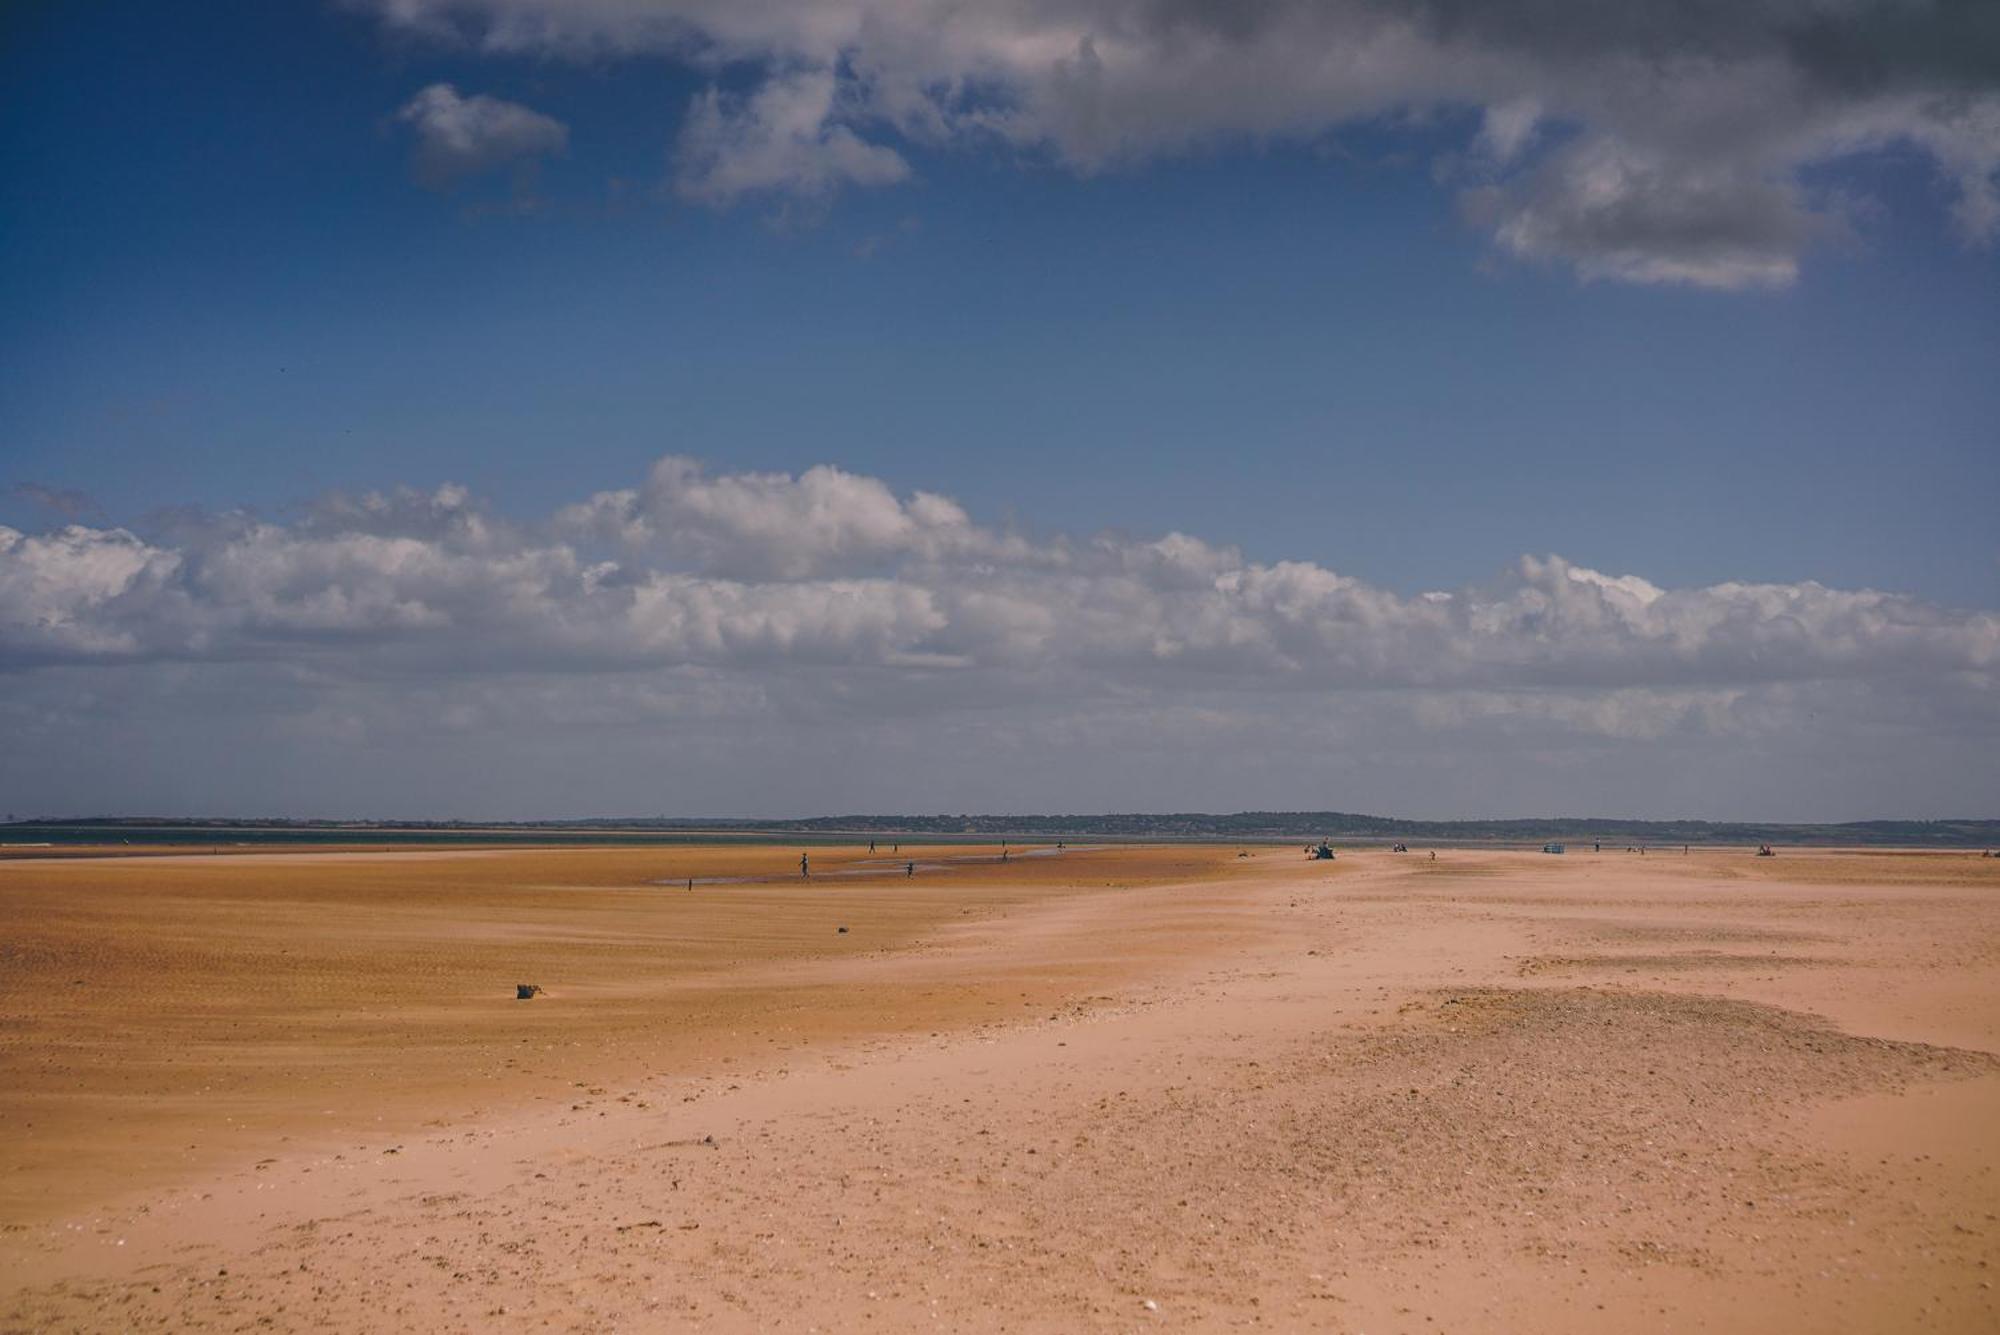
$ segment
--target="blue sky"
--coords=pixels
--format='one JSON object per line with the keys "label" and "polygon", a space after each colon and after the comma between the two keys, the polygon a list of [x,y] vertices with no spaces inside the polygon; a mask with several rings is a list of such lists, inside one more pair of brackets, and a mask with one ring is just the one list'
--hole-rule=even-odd
{"label": "blue sky", "polygon": [[[1975,117],[1903,123],[1859,96],[1841,115],[1889,126],[1835,151],[1796,107],[1771,108],[1785,147],[1741,162],[1700,145],[1672,88],[1654,105],[1607,103],[1587,70],[1623,57],[1494,38],[1545,111],[1528,149],[1478,165],[1506,101],[1480,106],[1441,65],[1399,72],[1393,95],[1305,89],[1271,133],[1196,98],[1162,109],[1156,91],[1076,120],[1028,69],[1013,90],[960,92],[924,113],[961,119],[928,134],[889,98],[897,70],[859,38],[828,56],[797,35],[713,29],[697,47],[649,33],[659,6],[603,0],[568,13],[577,31],[531,39],[500,31],[504,4],[42,6],[8,15],[0,84],[0,524],[33,535],[74,520],[166,547],[190,513],[306,524],[327,495],[463,484],[495,520],[532,528],[594,493],[637,486],[661,456],[694,457],[715,477],[838,468],[892,490],[948,495],[976,526],[1052,543],[1109,531],[1138,544],[1178,530],[1258,564],[1308,562],[1399,597],[1515,579],[1519,557],[1546,555],[1675,591],[1744,582],[1886,591],[1962,618],[2000,608],[2000,258],[1959,216],[2000,151]],[[716,88],[727,154],[758,145],[757,94],[823,68],[837,102],[775,166],[739,192],[689,176],[696,99]],[[532,152],[509,138],[443,185],[417,179],[421,128],[398,110],[437,84],[560,124],[564,148]],[[1578,224],[1564,189],[1600,140],[1687,198],[1740,179],[1775,220],[1719,204],[1714,217],[1637,217],[1648,199]],[[1912,67],[1909,83],[1990,104],[1986,73]],[[901,180],[872,183],[834,156],[849,141],[899,161]],[[107,668],[37,655],[36,681],[62,691]],[[1137,80],[1150,47],[1097,40],[1107,70]],[[1015,110],[998,131],[973,119],[982,97]],[[1070,800],[1125,806],[1110,779]],[[1172,796],[1239,806],[1224,786]],[[1861,783],[1833,806],[1873,814]],[[1131,117],[1109,149],[1098,126]],[[1416,779],[1395,801],[1427,805]]]}

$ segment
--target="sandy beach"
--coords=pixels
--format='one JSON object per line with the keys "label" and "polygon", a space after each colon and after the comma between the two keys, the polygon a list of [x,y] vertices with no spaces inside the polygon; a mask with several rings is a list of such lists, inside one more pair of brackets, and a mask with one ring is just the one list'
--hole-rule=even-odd
{"label": "sandy beach", "polygon": [[2000,1315],[2000,862],[1965,853],[1619,852],[1357,851],[1314,863],[1287,847],[1088,848],[997,863],[998,849],[923,850],[914,878],[857,848],[813,849],[813,881],[798,880],[796,849],[732,847],[177,856],[0,860],[0,1329],[1288,1330],[1994,1330]]}

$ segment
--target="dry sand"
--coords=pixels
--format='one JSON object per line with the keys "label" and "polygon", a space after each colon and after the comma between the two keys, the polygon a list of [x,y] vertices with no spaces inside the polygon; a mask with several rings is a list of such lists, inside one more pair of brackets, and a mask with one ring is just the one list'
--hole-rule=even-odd
{"label": "dry sand", "polygon": [[866,875],[864,850],[813,850],[814,882],[798,883],[795,850],[734,847],[0,861],[0,1329],[1110,1329],[1995,1331],[2000,1316],[2000,862],[1961,854],[1676,855],[1358,852],[1326,865],[1284,849],[1115,849]]}

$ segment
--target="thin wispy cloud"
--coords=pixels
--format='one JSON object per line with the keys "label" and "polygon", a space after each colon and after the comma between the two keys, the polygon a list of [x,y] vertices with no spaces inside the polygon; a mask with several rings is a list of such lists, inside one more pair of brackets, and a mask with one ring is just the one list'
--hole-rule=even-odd
{"label": "thin wispy cloud", "polygon": [[713,88],[694,99],[678,138],[676,188],[684,198],[723,207],[746,195],[770,192],[818,199],[846,187],[892,185],[910,177],[908,163],[893,148],[865,142],[837,118],[834,105],[840,86],[832,72],[823,70],[790,73],[770,79],[749,97],[726,99]]}
{"label": "thin wispy cloud", "polygon": [[568,129],[562,122],[523,105],[483,94],[463,95],[450,83],[436,83],[422,89],[400,108],[395,116],[413,135],[410,164],[413,177],[427,188],[445,190],[471,178],[503,169],[529,170],[543,158],[562,155],[568,147]]}

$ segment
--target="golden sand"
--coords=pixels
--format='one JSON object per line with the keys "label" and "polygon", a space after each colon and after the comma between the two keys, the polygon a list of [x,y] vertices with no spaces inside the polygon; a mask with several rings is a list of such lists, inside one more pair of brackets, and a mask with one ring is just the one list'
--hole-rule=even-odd
{"label": "golden sand", "polygon": [[1117,849],[849,876],[866,850],[813,850],[814,880],[798,880],[796,850],[733,847],[145,858],[0,863],[0,1120],[0,1327],[138,1327],[912,1329],[1238,1328],[1393,1330],[1993,1330],[2000,1321],[2000,862],[1959,854],[1697,854],[1353,853],[1326,865],[1287,849]]}
{"label": "golden sand", "polygon": [[[754,1059],[812,1042],[982,1019],[997,1001],[973,979],[881,980],[864,989],[788,966],[864,960],[907,949],[945,927],[1092,890],[1209,875],[1225,858],[1215,850],[1085,852],[991,863],[999,847],[911,848],[920,877],[887,866],[888,842],[876,858],[859,849],[812,849],[814,879],[799,878],[798,850],[775,848],[236,853],[0,864],[0,1125],[0,1223],[48,1215],[121,1188],[172,1180],[195,1166],[272,1148],[280,1135],[331,1135],[478,1112],[555,1096],[608,1073],[684,1069],[699,1061]],[[1051,996],[1052,978],[1008,978],[1007,1000]],[[546,990],[528,1005],[515,1000],[521,982]]]}

